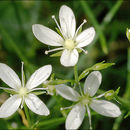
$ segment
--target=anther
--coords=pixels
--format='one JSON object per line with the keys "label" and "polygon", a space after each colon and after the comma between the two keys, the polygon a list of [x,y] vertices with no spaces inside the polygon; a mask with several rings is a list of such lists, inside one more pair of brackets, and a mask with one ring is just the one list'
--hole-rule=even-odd
{"label": "anther", "polygon": [[45,51],[45,54],[48,55],[48,51]]}
{"label": "anther", "polygon": [[52,15],[52,19],[56,18],[55,17],[55,15]]}
{"label": "anther", "polygon": [[83,23],[86,23],[88,21],[85,19],[84,18]]}

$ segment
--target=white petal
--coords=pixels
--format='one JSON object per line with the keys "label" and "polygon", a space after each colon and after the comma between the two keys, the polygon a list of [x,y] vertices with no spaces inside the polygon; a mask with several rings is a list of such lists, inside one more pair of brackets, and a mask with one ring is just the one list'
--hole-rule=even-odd
{"label": "white petal", "polygon": [[15,96],[12,96],[4,102],[0,108],[0,118],[5,118],[10,116],[16,112],[19,107],[21,103],[21,99],[22,100],[19,96],[18,98],[18,95],[13,95]]}
{"label": "white petal", "polygon": [[105,116],[112,117],[116,117],[120,116],[121,112],[118,106],[108,101],[102,100],[93,100],[91,104],[90,105],[91,108],[98,113]]}
{"label": "white petal", "polygon": [[91,43],[93,40],[95,35],[95,31],[93,27],[91,27],[85,30],[77,36],[76,41],[78,43],[77,48],[80,47],[84,47]]}
{"label": "white petal", "polygon": [[88,93],[90,96],[94,96],[98,89],[101,83],[101,81],[102,77],[100,72],[98,71],[92,71],[94,72],[90,73],[86,79],[84,86],[84,93]]}
{"label": "white petal", "polygon": [[60,61],[63,66],[70,67],[75,65],[78,61],[79,54],[78,53],[76,49],[75,49],[72,51],[65,49],[62,53],[60,60]]}
{"label": "white petal", "polygon": [[68,115],[66,120],[66,124],[64,125],[66,125],[66,129],[70,129],[68,130],[73,129],[78,129],[80,126],[84,118],[85,114],[85,107],[84,106],[80,104],[76,104],[72,109]]}
{"label": "white petal", "polygon": [[75,33],[76,26],[76,22],[75,17],[73,13],[72,9],[64,5],[62,6],[61,7],[59,12],[59,16],[61,28],[66,38],[73,38]]}
{"label": "white petal", "polygon": [[38,24],[34,24],[32,27],[32,30],[36,38],[40,41],[47,45],[56,46],[62,46],[63,40],[61,36],[52,30],[42,25]]}
{"label": "white petal", "polygon": [[39,115],[45,115],[46,116],[50,114],[49,109],[47,107],[36,95],[32,94],[27,94],[29,95],[25,98],[25,102],[29,109],[35,113]]}
{"label": "white petal", "polygon": [[20,87],[21,87],[21,82],[19,78],[15,72],[8,66],[6,64],[0,63],[0,76],[1,80],[2,80],[8,85],[12,88],[16,89]]}
{"label": "white petal", "polygon": [[70,87],[63,84],[59,85],[54,86],[56,87],[56,92],[63,97],[68,100],[73,101],[78,101],[78,100],[80,96],[78,93],[79,92],[77,92],[73,89]]}
{"label": "white petal", "polygon": [[50,65],[46,65],[42,67],[35,71],[31,76],[26,85],[27,88],[30,89],[37,87],[39,85],[45,81],[50,75],[52,71],[52,66]]}

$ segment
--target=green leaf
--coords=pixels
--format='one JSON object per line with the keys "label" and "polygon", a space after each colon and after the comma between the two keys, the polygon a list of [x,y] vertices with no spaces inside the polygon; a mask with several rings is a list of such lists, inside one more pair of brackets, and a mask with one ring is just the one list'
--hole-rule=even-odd
{"label": "green leaf", "polygon": [[130,117],[130,110],[125,116],[124,118],[126,119],[129,115]]}
{"label": "green leaf", "polygon": [[105,69],[113,65],[115,65],[115,63],[104,63],[104,60],[103,62],[95,64],[96,65],[92,66],[92,70],[100,70]]}
{"label": "green leaf", "polygon": [[115,93],[117,96],[120,90],[120,87],[118,87],[118,88],[115,92]]}
{"label": "green leaf", "polygon": [[56,30],[61,37],[63,37],[63,36],[59,29],[56,27]]}
{"label": "green leaf", "polygon": [[10,94],[18,94],[14,91],[4,89],[4,91]]}
{"label": "green leaf", "polygon": [[41,122],[36,126],[38,127],[42,127],[40,126],[44,127],[46,126],[50,127],[48,126],[53,127],[63,123],[65,119],[64,117],[59,117],[61,118],[56,118],[54,119]]}
{"label": "green leaf", "polygon": [[52,73],[51,78],[50,76],[50,80],[54,80],[55,74],[56,73]]}
{"label": "green leaf", "polygon": [[62,52],[63,51],[60,51],[51,55],[50,56],[50,57],[54,57],[61,56]]}
{"label": "green leaf", "polygon": [[88,68],[81,73],[79,77],[79,81],[88,75],[90,71],[99,70],[97,71],[104,69],[105,69],[113,65],[115,65],[115,63],[104,63],[104,61],[101,62],[96,64],[89,68]]}
{"label": "green leaf", "polygon": [[85,70],[81,73],[79,77],[79,81],[88,75],[90,70],[92,69],[89,68]]}
{"label": "green leaf", "polygon": [[36,95],[41,95],[47,92],[43,91],[39,91],[37,92],[31,92]]}
{"label": "green leaf", "polygon": [[46,84],[49,85],[54,85],[63,84],[69,82],[74,83],[76,81],[72,80],[62,80],[58,79],[56,80],[50,81]]}

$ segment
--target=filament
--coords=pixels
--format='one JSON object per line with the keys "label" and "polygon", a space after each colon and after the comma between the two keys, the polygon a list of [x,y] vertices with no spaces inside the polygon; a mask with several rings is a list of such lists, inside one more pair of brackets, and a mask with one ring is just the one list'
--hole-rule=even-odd
{"label": "filament", "polygon": [[24,62],[20,62],[22,63],[21,69],[22,77],[22,85],[24,88],[24,69],[23,71]]}
{"label": "filament", "polygon": [[14,92],[18,92],[14,89],[7,88],[1,87],[0,88],[0,89],[5,90],[13,91]]}
{"label": "filament", "polygon": [[80,25],[76,31],[75,36],[76,37],[79,30],[87,21],[88,20],[84,19],[81,25]]}
{"label": "filament", "polygon": [[100,98],[104,96],[106,92],[102,94],[101,94],[94,98],[92,99],[95,99]]}
{"label": "filament", "polygon": [[53,18],[55,22],[60,31],[64,38],[63,30],[62,32],[61,28],[58,23],[55,17],[55,15],[52,15],[52,20]]}
{"label": "filament", "polygon": [[86,105],[87,109],[88,116],[89,120],[90,130],[92,130],[92,129],[91,116],[90,110],[88,106],[89,105]]}
{"label": "filament", "polygon": [[78,48],[80,49],[86,54],[88,54],[88,51],[87,51],[82,48]]}
{"label": "filament", "polygon": [[49,50],[47,51],[46,49],[45,53],[47,56],[48,53],[60,50],[63,50],[65,48],[61,47],[63,48],[58,48]]}
{"label": "filament", "polygon": [[48,88],[34,88],[36,89],[31,89],[29,92],[37,90],[48,90]]}
{"label": "filament", "polygon": [[60,110],[62,111],[63,110],[70,109],[74,106],[70,106],[68,107],[63,107],[65,108],[61,107]]}

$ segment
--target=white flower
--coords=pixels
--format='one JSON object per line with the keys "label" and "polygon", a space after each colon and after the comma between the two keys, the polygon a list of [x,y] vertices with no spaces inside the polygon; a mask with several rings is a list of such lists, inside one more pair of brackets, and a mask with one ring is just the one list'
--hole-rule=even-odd
{"label": "white flower", "polygon": [[2,89],[11,91],[15,92],[15,94],[5,101],[0,108],[0,118],[5,118],[10,116],[17,111],[21,104],[21,108],[25,102],[26,104],[30,110],[39,115],[46,115],[46,117],[50,113],[47,107],[36,95],[32,93],[32,91],[39,90],[44,90],[44,88],[35,88],[42,83],[50,76],[52,69],[51,65],[47,65],[40,68],[34,72],[27,82],[25,86],[24,81],[23,66],[23,62],[22,65],[22,83],[16,73],[8,66],[6,64],[0,63],[0,79],[6,83],[10,88],[6,88],[0,87],[0,89]]}
{"label": "white flower", "polygon": [[45,44],[52,46],[60,46],[62,47],[51,50],[45,52],[47,55],[49,51],[50,52],[59,50],[63,50],[60,60],[61,64],[64,66],[74,66],[78,61],[78,59],[79,55],[77,50],[78,48],[82,50],[86,53],[88,53],[81,47],[84,47],[91,43],[94,38],[95,34],[95,31],[93,27],[91,27],[85,30],[79,34],[78,33],[81,28],[86,21],[85,19],[82,24],[79,26],[77,30],[76,29],[76,22],[75,17],[72,10],[68,7],[64,5],[60,8],[59,14],[60,26],[59,25],[55,18],[55,16],[52,16],[52,17],[55,21],[62,36],[62,37],[57,33],[50,29],[42,25],[38,24],[34,24],[32,27],[33,32],[35,36],[37,39]]}
{"label": "white flower", "polygon": [[108,101],[102,100],[96,100],[99,98],[103,96],[105,94],[100,95],[96,97],[93,97],[97,91],[101,83],[101,78],[102,80],[101,73],[98,71],[93,71],[86,79],[84,86],[84,93],[85,94],[81,95],[73,89],[71,87],[61,84],[63,85],[57,85],[56,88],[57,93],[59,94],[66,99],[72,101],[76,102],[76,105],[73,106],[72,109],[68,115],[66,121],[66,129],[78,129],[82,122],[84,118],[87,109],[89,119],[90,129],[92,128],[91,125],[91,116],[89,107],[91,108],[98,113],[105,116],[112,117],[118,117],[121,113],[121,112],[118,106]]}

